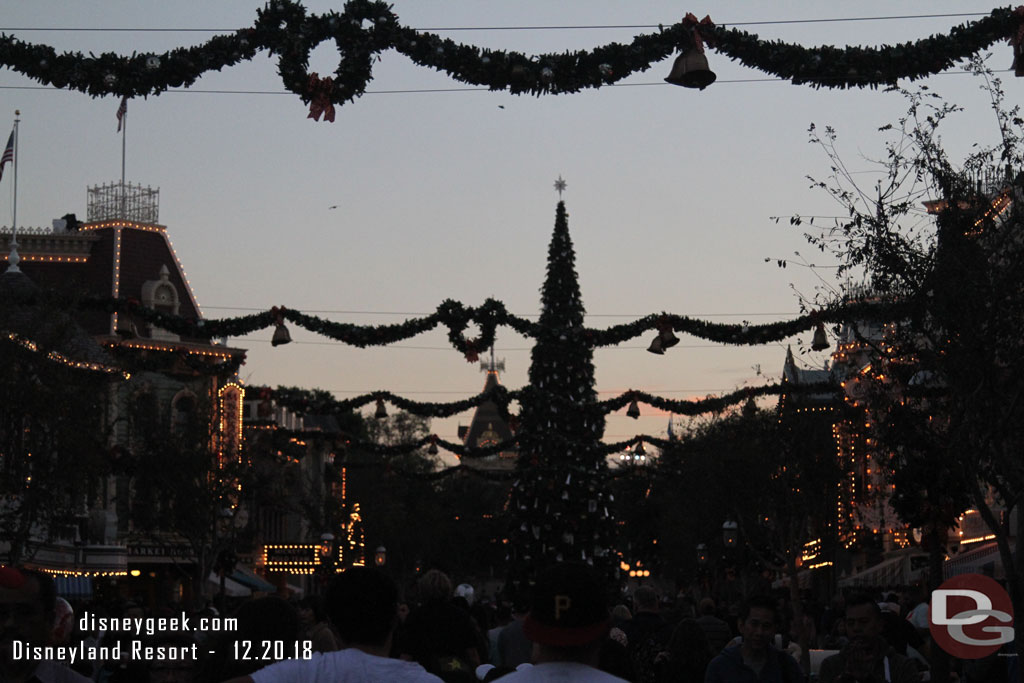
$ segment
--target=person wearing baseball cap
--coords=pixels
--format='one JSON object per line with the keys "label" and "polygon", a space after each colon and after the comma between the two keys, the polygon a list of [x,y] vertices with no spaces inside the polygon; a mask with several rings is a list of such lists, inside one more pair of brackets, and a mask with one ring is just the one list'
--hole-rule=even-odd
{"label": "person wearing baseball cap", "polygon": [[525,635],[534,643],[533,666],[504,676],[500,680],[507,683],[566,682],[612,683],[626,681],[598,669],[601,647],[609,632],[611,623],[603,584],[594,569],[584,564],[564,563],[556,565],[540,573],[533,589],[532,604],[523,624]]}

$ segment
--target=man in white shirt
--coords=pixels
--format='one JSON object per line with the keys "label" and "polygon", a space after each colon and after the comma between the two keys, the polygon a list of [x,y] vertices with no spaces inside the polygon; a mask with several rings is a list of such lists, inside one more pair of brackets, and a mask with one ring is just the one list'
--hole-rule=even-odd
{"label": "man in white shirt", "polygon": [[553,566],[540,574],[535,585],[531,608],[523,624],[525,634],[534,643],[533,666],[501,677],[503,683],[559,682],[620,683],[625,680],[598,670],[601,647],[610,630],[610,621],[604,587],[597,573],[588,565],[567,563]]}
{"label": "man in white shirt", "polygon": [[309,659],[295,659],[278,662],[244,677],[234,679],[228,683],[374,683],[381,681],[407,681],[411,683],[439,683],[441,679],[429,673],[418,664],[388,657],[398,620],[398,593],[394,582],[379,569],[368,567],[353,567],[336,576],[328,588],[325,603],[328,616],[339,633],[343,650],[324,653],[312,653]]}

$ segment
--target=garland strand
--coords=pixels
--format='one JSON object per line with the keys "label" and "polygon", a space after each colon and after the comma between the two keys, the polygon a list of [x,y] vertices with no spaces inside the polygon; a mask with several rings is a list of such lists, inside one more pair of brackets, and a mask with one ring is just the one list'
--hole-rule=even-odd
{"label": "garland strand", "polygon": [[[467,307],[456,301],[444,300],[433,314],[396,324],[377,326],[333,322],[284,307],[275,307],[267,311],[233,318],[201,319],[187,318],[144,307],[138,300],[127,298],[94,297],[81,300],[80,307],[134,315],[149,323],[178,334],[195,337],[241,336],[280,324],[287,320],[322,336],[356,347],[381,346],[408,339],[441,325],[447,326],[449,343],[471,362],[476,362],[480,352],[494,344],[496,327],[504,324],[523,336],[536,339],[545,331],[541,325],[508,313],[502,302],[490,299],[478,308]],[[903,319],[914,310],[911,303],[867,302],[851,302],[842,306],[805,314],[791,320],[754,325],[716,323],[668,313],[652,314],[632,322],[603,329],[583,328],[580,343],[596,347],[616,345],[634,338],[650,330],[670,329],[713,342],[741,345],[759,345],[779,341],[826,323],[833,324],[851,320],[889,321]],[[481,330],[476,337],[467,338],[465,332],[471,321]]]}
{"label": "garland strand", "polygon": [[649,394],[645,392],[630,390],[614,398],[600,402],[599,405],[605,414],[616,411],[633,401],[641,402],[664,411],[679,415],[692,416],[708,413],[720,412],[729,407],[759,396],[776,395],[793,395],[823,393],[835,394],[840,387],[830,381],[809,384],[795,385],[788,383],[780,383],[739,389],[725,395],[700,399],[691,399],[673,400]]}
{"label": "garland strand", "polygon": [[[342,11],[310,16],[296,0],[273,0],[260,10],[253,26],[213,38],[201,45],[158,53],[124,55],[69,52],[59,54],[50,46],[25,42],[0,34],[0,64],[43,84],[83,92],[95,97],[107,95],[130,97],[157,95],[171,88],[190,87],[201,75],[253,59],[260,50],[278,55],[278,68],[284,87],[310,105],[309,119],[334,121],[334,108],[363,95],[372,76],[372,66],[384,50],[397,50],[420,66],[441,71],[460,82],[518,94],[562,94],[605,86],[647,69],[675,52],[702,48],[704,43],[744,65],[795,83],[828,88],[878,87],[935,74],[1005,38],[1013,44],[1016,62],[1019,45],[1018,35],[1024,12],[999,7],[982,19],[951,28],[949,33],[893,46],[807,47],[762,39],[754,34],[715,26],[708,18],[698,24],[691,14],[682,21],[649,34],[636,35],[629,44],[612,43],[589,50],[533,55],[466,45],[403,26],[386,3],[368,0],[349,0]],[[309,53],[323,41],[334,41],[339,53],[339,65],[331,76],[308,72]]]}
{"label": "garland strand", "polygon": [[507,413],[508,406],[511,401],[520,399],[521,391],[510,391],[501,385],[495,385],[492,389],[462,400],[445,403],[422,402],[408,399],[387,391],[377,391],[346,399],[337,399],[330,395],[314,398],[307,391],[283,388],[275,390],[265,387],[254,387],[247,390],[264,400],[271,400],[298,414],[332,414],[352,411],[380,400],[385,401],[406,412],[423,417],[440,418],[453,416],[489,401],[497,404],[502,411]]}

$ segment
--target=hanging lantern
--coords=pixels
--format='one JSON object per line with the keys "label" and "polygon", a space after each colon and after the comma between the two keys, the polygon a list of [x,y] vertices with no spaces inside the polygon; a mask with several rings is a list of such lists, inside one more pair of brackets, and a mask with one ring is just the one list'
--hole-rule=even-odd
{"label": "hanging lantern", "polygon": [[432,435],[429,447],[428,446],[427,453],[430,455],[437,455],[439,451],[437,444],[437,435]]}
{"label": "hanging lantern", "polygon": [[634,456],[645,456],[646,452],[644,445],[642,440],[637,443],[637,444],[633,452]]}
{"label": "hanging lantern", "polygon": [[815,351],[821,351],[828,348],[830,346],[824,324],[819,322],[816,327],[812,338],[811,349]]}
{"label": "hanging lantern", "polygon": [[653,353],[659,355],[663,355],[665,351],[661,335],[655,336],[647,350],[648,352]]}
{"label": "hanging lantern", "polygon": [[702,90],[715,81],[718,76],[710,69],[706,55],[701,51],[691,48],[680,54],[676,59],[669,75],[664,80],[669,83],[689,88],[696,88]]}
{"label": "hanging lantern", "polygon": [[377,399],[376,403],[376,407],[374,417],[377,419],[382,419],[387,418],[388,415],[383,399]]}
{"label": "hanging lantern", "polygon": [[635,399],[631,401],[626,412],[626,415],[636,420],[640,415],[640,411],[638,403]]}

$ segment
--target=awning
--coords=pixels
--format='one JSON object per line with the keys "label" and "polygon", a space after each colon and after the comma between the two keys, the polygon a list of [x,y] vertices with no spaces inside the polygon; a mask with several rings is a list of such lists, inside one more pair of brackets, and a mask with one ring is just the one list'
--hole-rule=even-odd
{"label": "awning", "polygon": [[92,577],[88,576],[55,576],[54,581],[57,595],[64,598],[75,599],[91,598],[93,595],[93,586]]}
{"label": "awning", "polygon": [[[252,591],[247,587],[226,576],[224,579],[224,592],[227,597],[246,597],[252,595]],[[207,582],[215,587],[215,592],[219,593],[221,582],[221,578],[217,573],[211,572],[208,577]]]}
{"label": "awning", "polygon": [[851,576],[840,579],[838,583],[840,587],[859,586],[890,586],[905,585],[908,581],[905,571],[907,562],[905,556],[891,558]]}
{"label": "awning", "polygon": [[963,574],[970,573],[986,574],[991,576],[995,576],[997,568],[1001,569],[1001,560],[997,543],[993,541],[968,550],[946,561],[943,566],[943,573],[944,579]]}
{"label": "awning", "polygon": [[277,591],[277,587],[258,576],[248,569],[244,567],[238,566],[230,576],[231,579],[247,587],[255,592],[274,593]]}

